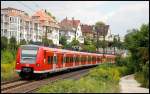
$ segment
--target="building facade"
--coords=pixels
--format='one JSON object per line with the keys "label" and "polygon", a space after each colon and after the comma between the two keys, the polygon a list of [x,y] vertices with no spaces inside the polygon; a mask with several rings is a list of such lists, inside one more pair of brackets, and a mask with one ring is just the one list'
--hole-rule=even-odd
{"label": "building facade", "polygon": [[27,13],[21,10],[20,10],[13,8],[9,7],[7,8],[2,8],[1,11],[1,36],[4,36],[8,38],[9,40],[11,37],[15,37],[18,43],[22,40],[24,39],[25,40],[28,42],[30,41],[37,42],[42,42],[42,38],[46,37],[45,36],[45,33],[47,33],[47,38],[52,40],[55,45],[59,45],[59,29],[58,22],[55,20],[50,16],[43,10],[40,10],[35,13],[35,14],[30,17]]}
{"label": "building facade", "polygon": [[21,39],[25,39],[26,41],[26,37],[27,31],[25,29],[24,25],[22,24],[24,24],[26,19],[21,18],[24,16],[27,16],[27,13],[21,10],[20,10],[13,8],[7,7],[9,8],[2,8],[1,11],[1,36],[4,36],[8,38],[9,39],[12,37],[16,38],[17,42],[20,42]]}
{"label": "building facade", "polygon": [[74,38],[80,42],[78,43],[84,43],[84,39],[82,33],[80,24],[80,20],[74,20],[74,18],[72,18],[72,20],[67,19],[67,17],[61,21],[59,25],[60,25],[60,36],[65,36],[67,39],[67,43],[73,42],[72,41]]}
{"label": "building facade", "polygon": [[[52,40],[55,45],[59,45],[59,26],[57,21],[47,14],[45,10],[41,10],[37,11],[32,17],[32,20],[35,25],[34,24],[35,28],[34,26],[35,29],[36,27],[35,32],[37,32],[36,36],[37,35],[38,35],[37,38],[37,40],[39,36],[40,38],[40,35],[42,35],[41,39],[47,37],[47,39],[48,39]],[[36,39],[33,40],[37,41]]]}
{"label": "building facade", "polygon": [[81,30],[84,37],[84,39],[89,39],[87,38],[92,39],[93,39],[94,30],[93,32],[94,28],[94,27],[95,26],[91,25],[82,24],[81,26]]}

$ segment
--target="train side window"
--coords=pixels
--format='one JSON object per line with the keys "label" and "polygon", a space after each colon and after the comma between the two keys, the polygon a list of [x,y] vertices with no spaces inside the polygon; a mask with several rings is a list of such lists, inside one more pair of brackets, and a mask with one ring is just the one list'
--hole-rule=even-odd
{"label": "train side window", "polygon": [[67,62],[66,61],[66,57],[63,58],[63,63]]}
{"label": "train side window", "polygon": [[51,58],[52,57],[48,56],[48,64],[52,63],[51,62]]}
{"label": "train side window", "polygon": [[73,57],[73,62],[76,63],[76,56]]}
{"label": "train side window", "polygon": [[76,57],[76,62],[78,62],[78,57]]}
{"label": "train side window", "polygon": [[73,57],[71,57],[71,63],[73,63]]}
{"label": "train side window", "polygon": [[57,56],[54,56],[54,62],[56,65],[57,61]]}
{"label": "train side window", "polygon": [[68,57],[66,57],[66,63],[68,63]]}

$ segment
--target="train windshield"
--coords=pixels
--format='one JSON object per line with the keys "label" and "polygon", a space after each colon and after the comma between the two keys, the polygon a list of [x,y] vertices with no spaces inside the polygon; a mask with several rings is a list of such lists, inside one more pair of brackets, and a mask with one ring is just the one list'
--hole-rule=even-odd
{"label": "train windshield", "polygon": [[38,48],[31,47],[27,48],[29,47],[23,47],[21,53],[21,63],[28,63],[32,64],[36,62],[36,59]]}

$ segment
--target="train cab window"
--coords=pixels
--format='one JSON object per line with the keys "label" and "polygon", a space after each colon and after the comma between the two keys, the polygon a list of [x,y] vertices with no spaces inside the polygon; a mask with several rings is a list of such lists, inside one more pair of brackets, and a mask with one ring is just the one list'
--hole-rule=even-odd
{"label": "train cab window", "polygon": [[54,62],[56,65],[57,61],[57,56],[54,56]]}

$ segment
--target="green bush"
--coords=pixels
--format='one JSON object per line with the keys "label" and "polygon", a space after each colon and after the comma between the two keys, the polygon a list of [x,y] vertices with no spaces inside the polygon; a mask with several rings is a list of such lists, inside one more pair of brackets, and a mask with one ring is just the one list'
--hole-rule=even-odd
{"label": "green bush", "polygon": [[17,77],[18,76],[16,72],[15,71],[15,61],[12,61],[12,63],[1,63],[1,79],[2,81],[11,80]]}
{"label": "green bush", "polygon": [[135,76],[135,78],[140,84],[141,82],[141,86],[144,87],[149,88],[149,61],[142,67],[142,71],[137,72]]}
{"label": "green bush", "polygon": [[1,57],[1,80],[6,81],[7,80],[11,80],[15,78],[16,78],[17,75],[15,71],[15,63],[16,51],[8,50],[4,50],[2,51],[1,49],[1,54],[2,52]]}
{"label": "green bush", "polygon": [[[88,75],[87,76],[80,79],[76,81],[72,80],[65,80],[57,82],[53,84],[48,85],[41,88],[36,92],[41,93],[114,93],[119,92],[119,85],[118,83],[120,78],[119,76],[119,72],[115,67],[114,65],[110,64],[103,64],[90,71]],[[107,67],[110,66],[109,68]]]}
{"label": "green bush", "polygon": [[9,50],[4,50],[6,51],[1,51],[1,55],[2,53],[1,58],[1,63],[12,63],[13,60],[15,60],[15,55]]}

